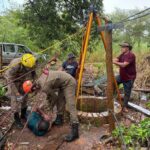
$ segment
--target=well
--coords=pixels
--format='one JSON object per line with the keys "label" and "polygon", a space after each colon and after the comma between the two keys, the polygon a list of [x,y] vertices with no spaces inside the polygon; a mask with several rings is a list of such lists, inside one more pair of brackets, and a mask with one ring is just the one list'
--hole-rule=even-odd
{"label": "well", "polygon": [[[103,124],[107,124],[108,122],[108,116],[109,114],[107,110],[107,97],[103,97],[87,96],[79,96],[77,103],[77,104],[78,115],[80,122],[85,123],[89,123],[89,122],[97,126],[99,126]],[[119,117],[121,113],[121,109],[122,109],[119,103],[115,102],[114,103],[114,114],[118,117]]]}

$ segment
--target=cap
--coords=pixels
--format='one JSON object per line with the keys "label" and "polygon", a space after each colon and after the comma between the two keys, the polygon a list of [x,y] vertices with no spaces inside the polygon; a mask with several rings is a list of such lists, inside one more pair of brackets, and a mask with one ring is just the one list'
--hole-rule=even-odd
{"label": "cap", "polygon": [[123,42],[122,44],[118,44],[122,47],[129,47],[130,51],[132,48],[132,46],[127,42]]}
{"label": "cap", "polygon": [[71,54],[68,54],[68,59],[75,58],[76,57],[73,53],[69,53]]}

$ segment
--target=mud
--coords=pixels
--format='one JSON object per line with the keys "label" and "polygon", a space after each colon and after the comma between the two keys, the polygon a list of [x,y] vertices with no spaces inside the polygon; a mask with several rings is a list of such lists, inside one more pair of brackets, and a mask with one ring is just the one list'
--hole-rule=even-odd
{"label": "mud", "polygon": [[[24,150],[28,149],[33,150],[39,149],[37,150],[57,150],[55,149],[64,150],[90,150],[96,145],[99,143],[99,139],[101,135],[106,133],[107,131],[107,127],[95,128],[97,127],[90,127],[86,125],[81,124],[80,127],[80,138],[70,143],[64,142],[64,137],[68,132],[69,134],[70,129],[69,125],[66,124],[61,127],[53,127],[49,133],[42,137],[38,137],[32,134],[29,129],[25,128],[24,132],[23,132],[22,136],[18,142],[18,144],[15,150]],[[20,135],[20,130],[13,129],[11,133],[9,135],[5,149],[9,148],[8,147],[8,145],[11,145],[16,142],[17,137]]]}

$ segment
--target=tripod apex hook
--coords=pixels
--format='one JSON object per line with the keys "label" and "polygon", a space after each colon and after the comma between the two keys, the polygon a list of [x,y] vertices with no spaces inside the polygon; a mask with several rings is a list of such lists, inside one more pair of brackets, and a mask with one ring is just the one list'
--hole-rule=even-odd
{"label": "tripod apex hook", "polygon": [[96,7],[95,6],[92,2],[89,7],[89,11],[94,13],[95,15],[98,11],[97,12]]}

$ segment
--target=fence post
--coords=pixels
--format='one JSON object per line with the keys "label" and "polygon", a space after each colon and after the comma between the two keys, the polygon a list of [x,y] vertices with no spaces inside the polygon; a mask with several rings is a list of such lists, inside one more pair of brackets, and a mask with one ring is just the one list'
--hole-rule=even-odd
{"label": "fence post", "polygon": [[[109,129],[111,133],[115,128],[115,122],[113,114],[114,112],[114,108],[113,93],[113,70],[112,55],[112,29],[106,29],[105,32],[106,49],[106,62],[107,78],[107,100],[108,98],[107,102],[107,106],[109,111],[108,123],[109,121]],[[111,25],[113,23],[109,21],[108,23]]]}

